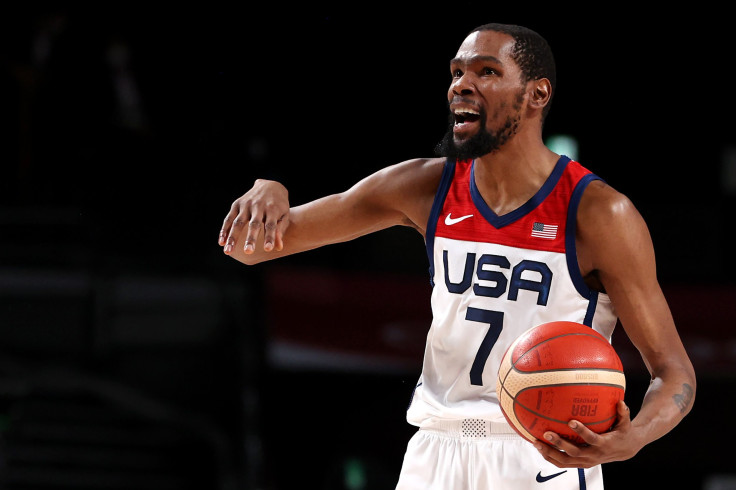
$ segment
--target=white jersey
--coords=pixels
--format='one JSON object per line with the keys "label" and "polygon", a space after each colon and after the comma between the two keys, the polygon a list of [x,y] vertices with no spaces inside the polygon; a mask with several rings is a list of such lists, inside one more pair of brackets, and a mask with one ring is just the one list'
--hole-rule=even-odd
{"label": "white jersey", "polygon": [[575,248],[576,211],[583,191],[592,180],[599,178],[576,162],[562,155],[546,182],[528,202],[508,214],[498,216],[487,205],[476,188],[472,161],[446,163],[430,216],[426,236],[432,286],[431,300],[433,319],[427,338],[422,372],[407,412],[407,422],[422,428],[441,419],[482,419],[505,423],[495,391],[498,367],[507,348],[521,333],[541,323],[564,320],[577,322],[590,326],[610,340],[617,318],[608,296],[587,288],[579,271]]}

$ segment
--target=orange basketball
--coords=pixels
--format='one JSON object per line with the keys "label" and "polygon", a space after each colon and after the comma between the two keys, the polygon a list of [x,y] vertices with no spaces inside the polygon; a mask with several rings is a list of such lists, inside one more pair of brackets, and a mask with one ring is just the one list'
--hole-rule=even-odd
{"label": "orange basketball", "polygon": [[553,431],[566,439],[579,444],[585,442],[566,424],[572,419],[578,420],[594,432],[601,433],[610,429],[617,417],[616,406],[618,401],[624,398],[625,378],[620,358],[608,340],[590,327],[569,321],[557,321],[538,325],[519,336],[507,349],[500,366],[496,389],[502,411],[508,422],[521,436],[530,441],[539,440],[547,442],[542,435],[547,431]]}

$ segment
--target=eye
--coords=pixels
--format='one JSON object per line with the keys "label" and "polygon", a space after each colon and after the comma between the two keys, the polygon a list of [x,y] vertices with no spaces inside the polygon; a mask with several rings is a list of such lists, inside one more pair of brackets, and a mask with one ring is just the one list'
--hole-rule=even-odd
{"label": "eye", "polygon": [[485,76],[494,75],[498,73],[492,68],[488,67],[484,67],[482,70],[482,74]]}
{"label": "eye", "polygon": [[462,70],[458,69],[456,69],[452,71],[452,74],[453,78],[458,78],[462,77],[463,73]]}

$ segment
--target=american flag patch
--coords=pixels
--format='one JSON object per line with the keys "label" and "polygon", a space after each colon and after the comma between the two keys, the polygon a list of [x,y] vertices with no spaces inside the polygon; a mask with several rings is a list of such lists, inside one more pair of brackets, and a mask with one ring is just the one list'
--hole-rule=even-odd
{"label": "american flag patch", "polygon": [[558,225],[552,225],[546,224],[539,222],[534,222],[532,228],[531,232],[531,236],[540,238],[551,239],[555,239],[557,235]]}

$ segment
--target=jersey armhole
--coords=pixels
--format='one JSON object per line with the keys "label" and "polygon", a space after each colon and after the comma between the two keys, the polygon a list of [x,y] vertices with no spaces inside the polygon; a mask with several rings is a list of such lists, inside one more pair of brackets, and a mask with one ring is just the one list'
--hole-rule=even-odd
{"label": "jersey armhole", "polygon": [[576,235],[577,213],[582,196],[584,191],[590,183],[595,180],[604,181],[600,177],[593,173],[589,173],[582,177],[575,186],[572,194],[570,200],[567,217],[565,242],[566,258],[568,270],[573,283],[579,294],[590,301],[588,310],[585,319],[583,323],[590,326],[597,303],[599,292],[589,288],[585,283],[578,264],[575,236]]}
{"label": "jersey armhole", "polygon": [[430,283],[433,288],[434,285],[434,263],[433,254],[436,229],[437,222],[445,200],[454,176],[456,161],[446,161],[438,188],[433,203],[427,224],[425,242],[429,263],[429,273]]}

